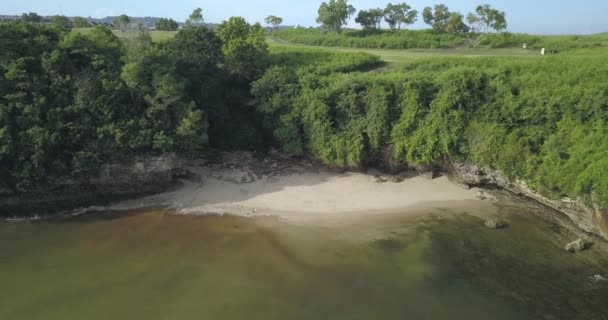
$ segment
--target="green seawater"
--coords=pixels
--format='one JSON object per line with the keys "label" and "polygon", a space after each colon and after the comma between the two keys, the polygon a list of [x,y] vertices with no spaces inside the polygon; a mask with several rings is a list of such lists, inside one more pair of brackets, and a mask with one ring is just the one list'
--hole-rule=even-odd
{"label": "green seawater", "polygon": [[561,248],[573,236],[566,230],[537,217],[530,208],[502,208],[501,215],[511,223],[505,230],[489,230],[483,226],[483,220],[466,212],[429,209],[427,213],[416,217],[398,215],[323,225],[288,223],[272,217],[251,219],[223,216],[181,216],[154,210],[107,213],[39,221],[0,222],[0,320],[107,319],[388,319],[608,319],[608,283],[592,281],[590,277],[597,274],[608,278],[608,262],[605,244],[597,243],[588,251],[571,255]]}

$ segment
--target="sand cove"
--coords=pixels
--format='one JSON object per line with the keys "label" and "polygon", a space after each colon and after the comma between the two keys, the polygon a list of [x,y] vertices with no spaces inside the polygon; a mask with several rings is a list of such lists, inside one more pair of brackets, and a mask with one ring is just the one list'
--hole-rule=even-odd
{"label": "sand cove", "polygon": [[457,202],[479,202],[480,189],[474,188],[468,189],[449,180],[447,176],[440,176],[434,179],[430,179],[411,172],[405,172],[395,175],[387,175],[374,170],[366,172],[336,172],[307,160],[253,159],[250,154],[222,154],[221,159],[196,161],[188,165],[187,169],[194,178],[184,179],[178,189],[158,195],[117,204],[111,209],[128,209],[138,207],[164,206],[176,209],[179,214],[228,214],[251,217],[271,215],[294,221],[307,221],[326,218],[342,218],[366,215],[415,212],[414,208],[424,207],[425,205],[440,206],[442,202],[451,207],[457,206]]}

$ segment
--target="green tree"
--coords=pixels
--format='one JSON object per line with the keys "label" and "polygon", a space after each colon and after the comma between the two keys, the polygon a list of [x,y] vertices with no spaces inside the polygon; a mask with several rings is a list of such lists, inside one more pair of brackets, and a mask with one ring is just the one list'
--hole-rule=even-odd
{"label": "green tree", "polygon": [[43,18],[43,17],[34,12],[31,12],[27,13],[23,13],[21,17],[21,20],[28,22],[38,23],[42,22]]}
{"label": "green tree", "polygon": [[417,21],[418,11],[412,9],[407,3],[395,4],[389,3],[385,9],[384,12],[385,21],[388,23],[391,30],[401,29],[401,24],[410,25]]}
{"label": "green tree", "polygon": [[123,14],[113,19],[113,25],[117,28],[122,30],[126,30],[130,23],[130,19],[127,15]]}
{"label": "green tree", "polygon": [[268,46],[266,42],[264,31],[259,22],[252,26],[242,17],[231,17],[230,19],[221,23],[217,29],[218,34],[223,43],[223,50],[226,66],[231,73],[242,79],[249,80],[253,80],[263,69],[264,59],[268,52]]}
{"label": "green tree", "polygon": [[464,22],[464,16],[461,14],[457,12],[452,12],[450,18],[446,25],[446,32],[451,34],[458,35],[467,35],[470,29]]}
{"label": "green tree", "polygon": [[485,4],[477,6],[475,13],[471,13],[467,16],[467,20],[473,27],[474,32],[488,34],[492,30],[499,32],[506,30],[507,26],[506,17],[506,13],[492,8],[489,4]]}
{"label": "green tree", "polygon": [[281,24],[283,21],[284,20],[280,17],[272,15],[270,15],[265,18],[265,22],[273,27],[273,29],[278,30],[278,28]]}
{"label": "green tree", "polygon": [[492,30],[500,32],[507,28],[506,15],[505,11],[499,11],[486,4],[477,6],[476,13],[469,13],[467,17],[467,22],[471,25],[471,29],[473,34],[471,38],[469,39],[474,46],[476,46],[487,37]]}
{"label": "green tree", "polygon": [[380,27],[380,23],[383,15],[382,9],[372,9],[368,10],[360,10],[354,22],[358,23],[366,30],[378,29]]}
{"label": "green tree", "polygon": [[449,9],[446,5],[442,4],[434,5],[434,8],[429,7],[425,7],[423,11],[423,18],[424,22],[432,27],[435,32],[440,33],[446,33],[447,24],[451,16]]}
{"label": "green tree", "polygon": [[343,27],[354,14],[356,10],[353,6],[348,4],[348,0],[331,0],[328,2],[323,2],[320,6],[318,10],[318,16],[316,21],[322,25],[325,29],[339,33],[341,33]]}
{"label": "green tree", "polygon": [[172,19],[160,18],[156,23],[156,30],[163,31],[175,31],[177,30],[179,26],[177,22],[176,21]]}
{"label": "green tree", "polygon": [[65,16],[56,15],[56,16],[51,17],[50,21],[52,25],[62,30],[71,30],[72,28],[72,21],[70,21],[70,19]]}
{"label": "green tree", "polygon": [[204,21],[204,20],[201,8],[197,8],[193,10],[193,11],[186,22],[187,25],[201,25]]}
{"label": "green tree", "polygon": [[73,27],[76,28],[85,28],[90,27],[90,24],[87,19],[86,19],[82,17],[75,17],[72,22]]}

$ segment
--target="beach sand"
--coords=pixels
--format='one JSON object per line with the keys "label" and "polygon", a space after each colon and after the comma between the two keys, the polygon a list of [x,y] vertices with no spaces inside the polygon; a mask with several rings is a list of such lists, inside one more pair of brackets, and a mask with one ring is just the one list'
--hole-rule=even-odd
{"label": "beach sand", "polygon": [[[408,172],[397,175],[384,175],[378,172],[334,172],[321,166],[316,166],[309,163],[284,163],[241,161],[228,161],[224,159],[214,164],[204,163],[187,167],[196,179],[183,180],[183,186],[176,190],[158,195],[119,204],[111,209],[124,209],[157,205],[167,206],[182,214],[229,214],[248,217],[263,216],[276,216],[294,221],[308,221],[317,219],[340,218],[396,213],[404,214],[417,212],[416,208],[433,207],[442,207],[450,208],[468,203],[467,207],[474,207],[492,202],[477,200],[481,189],[473,188],[469,189],[452,182],[445,176],[431,179]],[[262,164],[261,168],[252,168],[252,163]]]}

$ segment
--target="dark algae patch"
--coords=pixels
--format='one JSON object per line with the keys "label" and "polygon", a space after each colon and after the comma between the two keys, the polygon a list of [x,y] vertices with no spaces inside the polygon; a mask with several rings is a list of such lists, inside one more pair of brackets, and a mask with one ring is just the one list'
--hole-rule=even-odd
{"label": "dark algae patch", "polygon": [[567,237],[561,237],[554,233],[554,226],[529,216],[517,215],[508,216],[511,222],[509,228],[499,231],[487,229],[480,225],[478,218],[467,215],[460,215],[452,219],[433,223],[424,227],[429,233],[431,241],[429,249],[423,258],[433,264],[438,271],[429,281],[436,287],[448,282],[462,282],[486,294],[499,296],[531,312],[538,319],[608,319],[608,305],[605,300],[608,295],[608,283],[592,279],[596,275],[605,275],[608,270],[608,261],[604,252],[590,251],[573,256],[563,250],[563,243]]}

